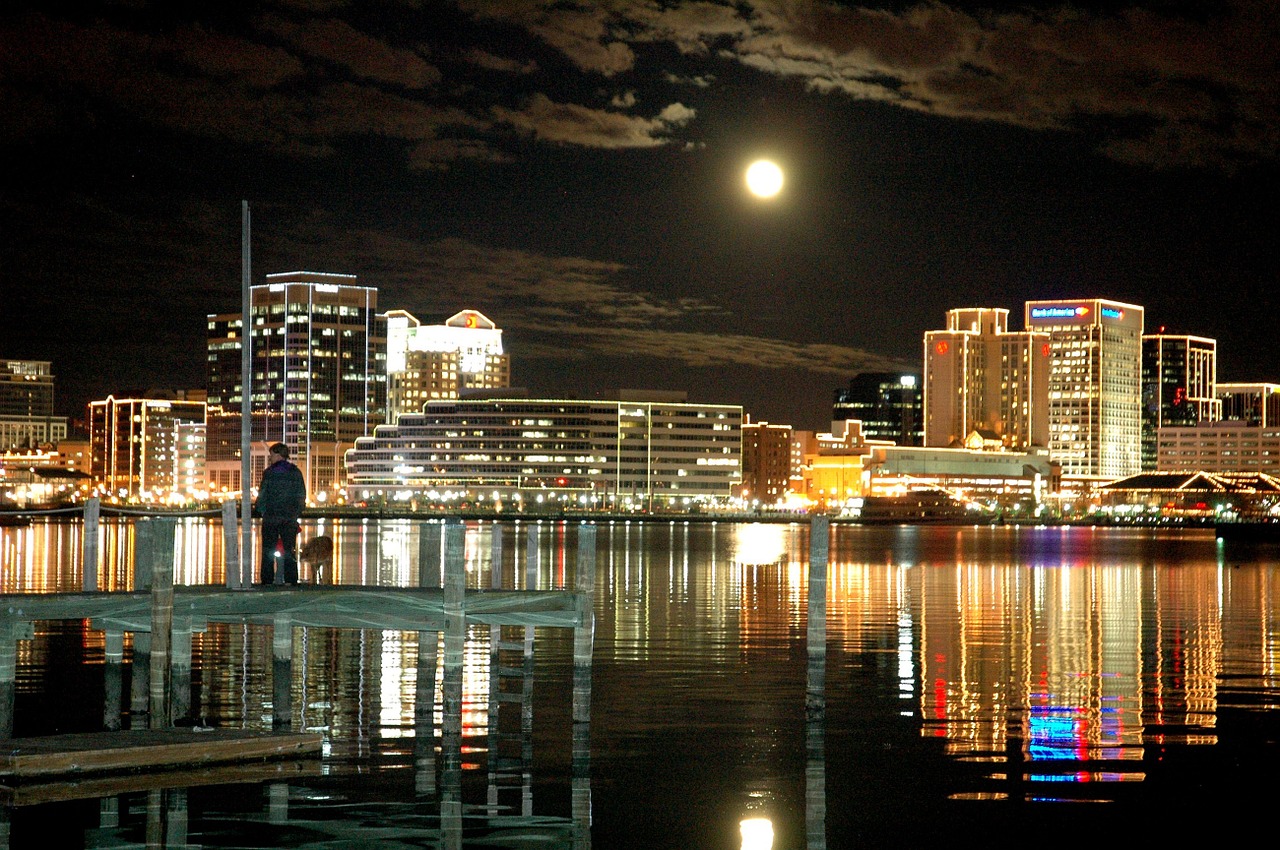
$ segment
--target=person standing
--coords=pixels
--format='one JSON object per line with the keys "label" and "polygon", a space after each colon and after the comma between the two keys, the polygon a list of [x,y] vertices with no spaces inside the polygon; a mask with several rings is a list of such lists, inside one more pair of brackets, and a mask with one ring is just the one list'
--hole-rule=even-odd
{"label": "person standing", "polygon": [[262,560],[261,565],[261,583],[265,585],[276,583],[298,584],[298,564],[296,556],[296,544],[299,531],[299,518],[306,501],[306,487],[301,471],[289,461],[289,449],[284,443],[275,443],[268,448],[268,465],[262,473],[257,497],[254,503],[254,514],[261,517]]}

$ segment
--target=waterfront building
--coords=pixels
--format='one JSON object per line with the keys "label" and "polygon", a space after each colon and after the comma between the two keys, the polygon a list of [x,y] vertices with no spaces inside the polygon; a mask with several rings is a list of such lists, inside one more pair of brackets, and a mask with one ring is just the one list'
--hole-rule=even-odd
{"label": "waterfront building", "polygon": [[742,425],[742,478],[741,497],[747,501],[757,501],[764,505],[776,505],[784,500],[789,489],[792,470],[791,456],[792,440],[792,427],[788,425],[778,425],[765,422],[747,422]]}
{"label": "waterfront building", "polygon": [[626,508],[675,507],[693,500],[730,498],[742,480],[742,409],[738,405],[690,404],[683,393],[621,391],[616,400],[572,400],[511,397],[427,401],[422,413],[400,415],[396,423],[377,426],[372,436],[360,438],[346,457],[349,500],[436,498],[482,501],[553,501],[588,506]]}
{"label": "waterfront building", "polygon": [[34,448],[56,444],[67,436],[67,418],[54,415],[55,378],[49,361],[0,359],[0,451]]}
{"label": "waterfront building", "polygon": [[1150,520],[1156,517],[1183,520],[1212,520],[1224,515],[1238,514],[1250,516],[1273,514],[1280,502],[1280,479],[1274,475],[1252,471],[1187,471],[1146,472],[1105,484],[1099,488],[1099,506],[1102,514],[1124,518]]}
{"label": "waterfront building", "polygon": [[1240,421],[1249,425],[1273,427],[1280,427],[1280,384],[1260,382],[1254,383],[1217,383],[1216,394],[1222,404],[1221,418],[1225,420]]}
{"label": "waterfront building", "polygon": [[1061,463],[1063,475],[1113,479],[1140,471],[1142,421],[1141,370],[1144,311],[1142,307],[1103,299],[1054,301],[1028,301],[1025,306],[1026,328],[1048,334],[1049,367],[1049,447],[1052,458]]}
{"label": "waterfront building", "polygon": [[[266,284],[250,287],[252,325],[251,443],[282,442],[291,447],[292,458],[304,474],[311,497],[321,499],[343,486],[342,457],[358,437],[371,433],[374,426],[383,422],[386,408],[386,319],[377,313],[377,289],[357,284],[355,275],[308,272],[267,274]],[[212,489],[239,483],[242,319],[240,312],[208,316],[208,468]]]}
{"label": "waterfront building", "polygon": [[204,402],[135,398],[117,399],[110,395],[106,400],[91,402],[88,406],[90,457],[90,475],[102,496],[140,499],[144,501],[168,499],[176,493],[181,493],[184,480],[182,459],[199,450],[198,442],[191,443],[195,425],[203,425],[206,409]]}
{"label": "waterfront building", "polygon": [[906,447],[866,438],[856,421],[848,421],[831,434],[816,434],[805,457],[803,492],[810,502],[822,510],[856,514],[865,498],[896,498],[923,491],[944,493],[956,503],[980,503],[984,509],[1012,509],[1020,505],[1029,513],[1042,504],[1046,494],[1057,488],[1058,470],[1043,447],[1020,452],[938,447]]}
{"label": "waterfront building", "polygon": [[957,447],[975,431],[996,433],[1003,448],[1015,451],[1049,444],[1049,335],[1039,330],[1009,331],[1007,308],[966,308],[947,311],[947,329],[924,333],[924,445],[932,447]]}
{"label": "waterfront building", "polygon": [[1190,426],[1202,421],[1215,421],[1222,418],[1222,401],[1216,395],[1216,340],[1201,337],[1161,334],[1143,335],[1142,343],[1142,470],[1157,469],[1158,433],[1161,428],[1172,426]]}
{"label": "waterfront building", "polygon": [[440,325],[423,325],[411,314],[400,309],[386,312],[387,358],[388,422],[393,422],[401,413],[420,412],[424,403],[433,400],[457,398],[468,390],[506,388],[510,386],[510,362],[503,349],[502,332],[491,320],[478,311],[469,309],[456,313]]}
{"label": "waterfront building", "polygon": [[1251,472],[1280,474],[1280,425],[1255,425],[1238,420],[1203,422],[1187,426],[1167,426],[1159,430],[1158,439],[1157,469],[1162,471]]}
{"label": "waterfront building", "polygon": [[856,375],[846,388],[837,389],[834,394],[833,422],[855,419],[862,423],[862,433],[871,439],[890,440],[899,445],[922,445],[924,440],[923,395],[922,382],[917,374],[897,372],[867,372]]}

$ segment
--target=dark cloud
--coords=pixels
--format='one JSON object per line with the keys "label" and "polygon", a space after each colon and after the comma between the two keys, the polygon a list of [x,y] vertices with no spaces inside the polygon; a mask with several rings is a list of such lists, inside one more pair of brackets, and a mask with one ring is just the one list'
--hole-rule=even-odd
{"label": "dark cloud", "polygon": [[618,148],[651,147],[669,142],[671,132],[687,124],[695,115],[695,111],[679,103],[671,103],[652,119],[611,111],[591,108],[575,104],[557,103],[539,93],[520,109],[494,107],[493,114],[497,119],[542,140],[596,148]]}
{"label": "dark cloud", "polygon": [[332,19],[302,22],[269,19],[264,24],[265,29],[280,36],[307,55],[332,62],[363,78],[408,89],[421,89],[440,82],[441,72],[413,51],[395,47],[361,32],[342,20]]}

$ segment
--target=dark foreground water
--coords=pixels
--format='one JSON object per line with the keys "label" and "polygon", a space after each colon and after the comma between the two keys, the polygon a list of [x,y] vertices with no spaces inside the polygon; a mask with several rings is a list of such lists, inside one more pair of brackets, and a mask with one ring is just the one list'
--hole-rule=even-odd
{"label": "dark foreground water", "polygon": [[[103,795],[88,785],[21,789],[3,810],[12,847],[329,847],[800,848],[1227,843],[1275,840],[1274,772],[1280,764],[1280,582],[1276,547],[1225,547],[1209,533],[1079,528],[833,527],[828,596],[825,720],[805,722],[808,528],[798,525],[632,523],[600,526],[589,763],[572,761],[572,632],[537,628],[527,666],[520,648],[525,630],[504,628],[500,665],[491,666],[489,628],[472,627],[465,656],[462,775],[445,770],[437,749],[416,746],[417,632],[295,630],[294,728],[325,733],[323,760],[142,782],[137,789]],[[19,645],[16,736],[100,728],[103,638],[83,623],[38,623],[36,639]],[[270,728],[270,633],[266,628],[217,626],[195,639],[197,713],[206,726]],[[492,533],[502,532],[505,586],[525,586],[529,560],[536,559],[539,587],[573,587],[577,534],[572,523],[468,526],[469,584],[488,587]],[[324,529],[338,540],[338,582],[350,584],[413,584],[420,527],[406,522],[349,522]],[[79,584],[78,527],[41,524],[2,532],[0,587],[7,592],[75,589]],[[181,532],[180,581],[222,581],[218,526],[193,523]],[[129,586],[127,525],[106,529],[104,586]]]}

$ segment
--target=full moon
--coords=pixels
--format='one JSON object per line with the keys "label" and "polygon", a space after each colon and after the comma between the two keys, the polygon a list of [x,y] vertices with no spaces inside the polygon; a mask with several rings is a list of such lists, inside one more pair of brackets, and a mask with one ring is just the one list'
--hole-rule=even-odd
{"label": "full moon", "polygon": [[755,196],[761,198],[772,198],[780,192],[784,181],[783,172],[777,164],[768,160],[758,160],[750,165],[746,172],[745,178],[748,189]]}

